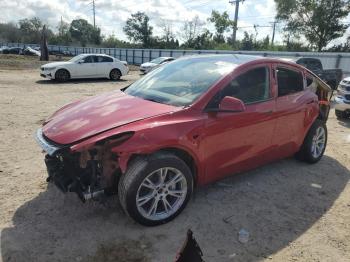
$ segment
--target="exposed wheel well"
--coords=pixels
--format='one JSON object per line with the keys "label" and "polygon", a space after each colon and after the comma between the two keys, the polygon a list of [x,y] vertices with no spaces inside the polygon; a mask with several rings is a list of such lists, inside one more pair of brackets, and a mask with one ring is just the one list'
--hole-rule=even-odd
{"label": "exposed wheel well", "polygon": [[[190,169],[193,176],[194,182],[194,186],[196,186],[197,182],[197,173],[198,169],[194,159],[187,151],[177,148],[163,148],[163,149],[153,152],[152,155],[157,153],[160,152],[165,152],[172,153],[184,161]],[[132,160],[139,156],[138,154],[133,154],[128,161],[128,165],[130,164]]]}

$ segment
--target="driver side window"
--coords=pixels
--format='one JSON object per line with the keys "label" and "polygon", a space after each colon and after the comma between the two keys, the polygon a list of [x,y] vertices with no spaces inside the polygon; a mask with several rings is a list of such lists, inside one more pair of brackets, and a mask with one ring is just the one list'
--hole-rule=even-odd
{"label": "driver side window", "polygon": [[94,63],[94,57],[92,56],[88,56],[83,59],[83,63]]}
{"label": "driver side window", "polygon": [[229,96],[237,98],[241,100],[246,104],[254,103],[267,100],[270,98],[270,92],[269,69],[266,67],[258,67],[260,68],[255,68],[244,73],[232,80],[229,85],[225,88],[222,93],[221,97]]}

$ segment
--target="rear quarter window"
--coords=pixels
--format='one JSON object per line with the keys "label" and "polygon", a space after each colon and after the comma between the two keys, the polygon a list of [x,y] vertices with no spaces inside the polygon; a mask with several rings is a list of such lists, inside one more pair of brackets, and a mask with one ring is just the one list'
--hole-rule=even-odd
{"label": "rear quarter window", "polygon": [[289,69],[281,67],[278,67],[277,70],[278,91],[278,97],[283,96],[299,92],[303,90],[304,88],[303,74],[299,71]]}

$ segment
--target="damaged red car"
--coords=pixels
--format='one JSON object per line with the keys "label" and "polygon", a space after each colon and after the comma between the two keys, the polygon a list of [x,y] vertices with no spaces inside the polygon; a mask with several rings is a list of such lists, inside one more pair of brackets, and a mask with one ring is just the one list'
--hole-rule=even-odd
{"label": "damaged red car", "polygon": [[36,134],[36,139],[46,154],[45,161],[48,172],[48,181],[53,182],[62,192],[76,192],[82,200],[97,199],[108,193],[117,193],[123,210],[138,223],[150,226],[165,223],[176,217],[185,207],[195,187],[210,183],[236,173],[251,169],[279,159],[295,155],[299,159],[313,164],[320,160],[326,148],[327,138],[326,123],[330,107],[329,102],[331,89],[313,73],[300,65],[282,60],[240,55],[201,55],[181,58],[151,72],[126,88],[68,104],[50,116]]}

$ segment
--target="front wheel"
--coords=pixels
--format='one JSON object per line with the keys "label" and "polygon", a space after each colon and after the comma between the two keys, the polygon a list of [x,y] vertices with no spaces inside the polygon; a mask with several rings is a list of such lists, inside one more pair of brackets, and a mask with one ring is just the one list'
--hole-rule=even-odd
{"label": "front wheel", "polygon": [[327,143],[327,128],[325,122],[317,119],[311,127],[304,141],[302,146],[297,154],[296,153],[297,158],[303,161],[310,163],[315,163],[319,161],[322,157],[325,151]]}
{"label": "front wheel", "polygon": [[138,157],[131,163],[126,173],[121,177],[118,188],[118,193],[121,205],[126,213],[137,222],[143,225],[149,226],[153,226],[166,223],[175,218],[185,207],[192,193],[193,187],[193,180],[191,172],[185,162],[173,154],[165,152],[162,152],[148,157]]}
{"label": "front wheel", "polygon": [[59,69],[55,74],[55,79],[60,82],[65,82],[69,80],[70,79],[70,75],[68,71],[64,69]]}

